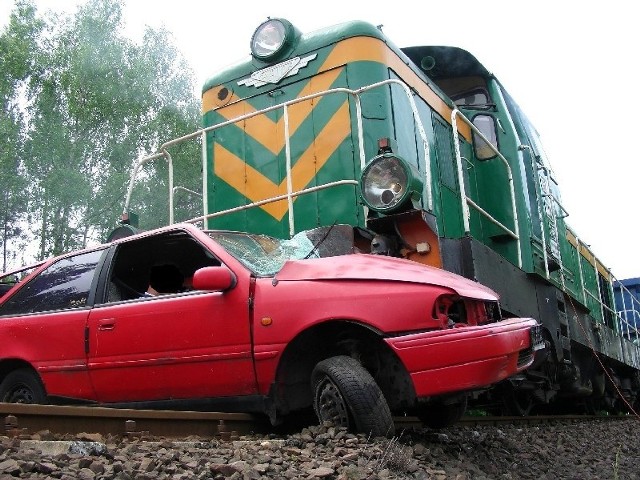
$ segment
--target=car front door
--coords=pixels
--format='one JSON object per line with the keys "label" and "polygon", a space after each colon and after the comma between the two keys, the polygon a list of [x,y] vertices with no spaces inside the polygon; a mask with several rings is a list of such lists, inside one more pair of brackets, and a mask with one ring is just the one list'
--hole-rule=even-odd
{"label": "car front door", "polygon": [[[171,234],[124,243],[118,246],[105,290],[105,302],[94,308],[89,317],[89,345],[88,364],[93,384],[100,402],[125,402],[179,399],[196,399],[253,394],[257,391],[253,369],[249,325],[249,277],[247,272],[239,272],[235,286],[225,291],[197,291],[189,287],[189,277],[200,267],[221,264],[204,247],[187,235],[174,232]],[[136,274],[153,265],[170,262],[179,268],[185,278],[181,291],[154,296],[143,294],[143,274]],[[121,292],[113,295],[112,281],[118,279]]]}

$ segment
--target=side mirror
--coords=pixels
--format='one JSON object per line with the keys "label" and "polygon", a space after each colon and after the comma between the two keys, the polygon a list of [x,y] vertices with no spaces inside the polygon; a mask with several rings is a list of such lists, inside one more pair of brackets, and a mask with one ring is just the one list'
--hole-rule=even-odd
{"label": "side mirror", "polygon": [[206,267],[198,269],[194,274],[193,279],[193,288],[198,290],[223,291],[233,287],[236,283],[235,275],[227,268],[223,266],[216,266],[214,267]]}

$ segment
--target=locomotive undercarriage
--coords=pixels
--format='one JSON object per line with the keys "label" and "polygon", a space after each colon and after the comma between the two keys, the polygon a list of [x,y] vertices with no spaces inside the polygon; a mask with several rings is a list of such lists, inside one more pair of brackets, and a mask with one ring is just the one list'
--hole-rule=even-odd
{"label": "locomotive undercarriage", "polygon": [[[532,413],[601,413],[616,414],[640,410],[640,370],[621,363],[622,348],[600,340],[605,327],[597,323],[584,311],[553,285],[498,259],[496,253],[471,237],[456,239],[438,238],[428,234],[435,230],[433,217],[424,212],[411,211],[392,217],[370,218],[369,226],[372,230],[360,232],[363,241],[369,242],[368,251],[377,254],[402,257],[444,268],[485,284],[500,293],[503,316],[528,316],[539,319],[543,326],[546,349],[537,352],[534,364],[524,372],[508,379],[485,392],[474,392],[470,399],[470,408],[482,408],[494,413],[523,416]],[[421,217],[422,222],[415,222]]]}
{"label": "locomotive undercarriage", "polygon": [[539,368],[531,368],[519,375],[509,378],[492,390],[477,398],[477,405],[486,407],[495,413],[523,416],[532,412],[554,414],[552,413],[619,414],[638,410],[640,398],[640,383],[638,373],[620,366],[601,366],[595,359],[595,352],[584,351],[584,358],[572,361],[565,360],[560,362],[552,355],[548,356]]}

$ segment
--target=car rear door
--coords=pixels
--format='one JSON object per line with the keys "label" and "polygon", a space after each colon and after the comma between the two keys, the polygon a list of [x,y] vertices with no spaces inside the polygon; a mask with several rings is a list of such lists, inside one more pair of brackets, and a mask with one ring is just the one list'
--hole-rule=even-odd
{"label": "car rear door", "polygon": [[3,358],[23,360],[34,366],[43,382],[47,396],[92,400],[95,396],[89,378],[86,361],[86,324],[93,301],[97,277],[96,272],[102,261],[104,249],[70,255],[53,262],[30,279],[0,305],[0,351]]}

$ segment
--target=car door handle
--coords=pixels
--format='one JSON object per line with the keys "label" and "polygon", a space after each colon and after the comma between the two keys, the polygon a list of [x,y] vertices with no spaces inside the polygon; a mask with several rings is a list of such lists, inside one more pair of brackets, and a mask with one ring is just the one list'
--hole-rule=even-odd
{"label": "car door handle", "polygon": [[98,330],[103,331],[110,331],[115,329],[115,319],[103,319],[105,320],[100,320],[98,324]]}

